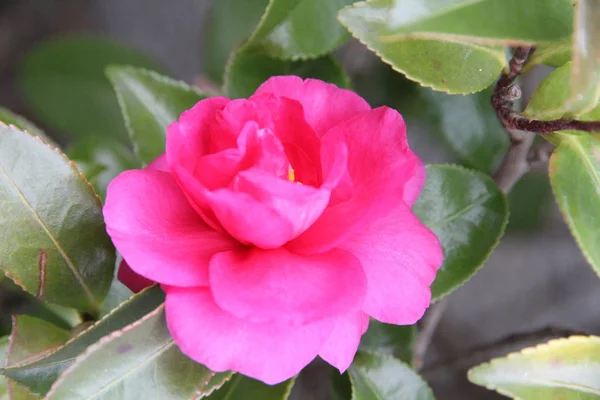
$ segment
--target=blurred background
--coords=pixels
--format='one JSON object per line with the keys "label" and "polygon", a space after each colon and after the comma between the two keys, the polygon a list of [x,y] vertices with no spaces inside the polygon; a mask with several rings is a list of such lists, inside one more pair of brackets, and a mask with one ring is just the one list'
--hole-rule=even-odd
{"label": "blurred background", "polygon": [[[465,372],[472,365],[528,345],[575,332],[600,333],[600,316],[594,311],[600,303],[600,281],[582,256],[562,219],[552,198],[546,173],[543,169],[528,176],[518,184],[510,195],[511,217],[506,236],[480,272],[466,284],[449,296],[447,307],[431,343],[422,372],[439,399],[500,398],[496,395],[471,385],[466,381]],[[0,105],[25,116],[38,124],[63,145],[68,140],[38,119],[23,95],[19,80],[24,55],[44,41],[57,36],[80,34],[101,36],[135,48],[155,60],[170,76],[207,88],[215,87],[205,73],[205,42],[210,39],[204,33],[211,5],[211,0],[180,0],[169,2],[161,0],[0,0]],[[407,119],[410,145],[428,163],[463,162],[439,131],[448,119],[455,120],[453,126],[460,131],[460,124],[479,124],[482,131],[497,131],[496,121],[477,116],[489,113],[489,102],[462,110],[466,117],[449,107],[432,107],[428,100],[431,91],[424,92],[380,62],[359,43],[351,41],[335,54],[351,76],[353,87],[375,106],[385,104],[397,108]],[[33,306],[22,300],[6,282],[0,286],[0,329],[6,331],[10,325],[9,314]],[[308,373],[295,396],[300,399],[329,399],[327,383],[319,379],[317,373]],[[522,82],[527,94],[548,71],[541,68],[528,74]],[[317,364],[313,369],[317,372],[321,369]]]}

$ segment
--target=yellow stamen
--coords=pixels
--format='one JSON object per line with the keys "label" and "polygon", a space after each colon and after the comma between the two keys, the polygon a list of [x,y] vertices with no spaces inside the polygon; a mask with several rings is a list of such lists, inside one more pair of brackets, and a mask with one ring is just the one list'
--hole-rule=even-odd
{"label": "yellow stamen", "polygon": [[288,180],[292,182],[295,182],[295,174],[294,170],[290,167],[288,173]]}

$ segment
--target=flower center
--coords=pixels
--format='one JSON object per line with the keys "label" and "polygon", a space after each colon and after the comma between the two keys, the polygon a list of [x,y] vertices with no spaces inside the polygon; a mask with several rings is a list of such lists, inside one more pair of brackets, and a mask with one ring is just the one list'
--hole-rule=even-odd
{"label": "flower center", "polygon": [[295,174],[294,170],[290,167],[289,166],[288,175],[288,180],[292,182],[295,182]]}

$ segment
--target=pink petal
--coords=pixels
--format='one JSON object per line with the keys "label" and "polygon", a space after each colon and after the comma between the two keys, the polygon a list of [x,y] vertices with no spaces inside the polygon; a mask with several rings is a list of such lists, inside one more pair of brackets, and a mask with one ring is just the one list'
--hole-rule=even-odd
{"label": "pink petal", "polygon": [[273,322],[298,325],[360,309],[366,288],[366,280],[361,265],[351,253],[337,249],[318,255],[302,256],[291,253],[284,249],[268,250],[253,249],[243,252],[232,251],[220,253],[213,257],[210,264],[210,287],[216,302],[222,309],[238,317],[254,322]]}
{"label": "pink petal", "polygon": [[259,324],[240,319],[225,312],[216,305],[208,289],[198,288],[189,288],[165,287],[166,295],[166,312],[168,327],[177,345],[186,355],[216,372],[229,371],[238,372],[269,384],[277,384],[298,374],[302,368],[314,359],[333,328],[335,320],[325,320],[312,324],[300,326],[292,326],[284,324]]}
{"label": "pink petal", "polygon": [[168,164],[167,162],[166,153],[163,153],[151,162],[146,168],[160,171],[169,172]]}
{"label": "pink petal", "polygon": [[[341,89],[334,85],[315,79],[309,79],[303,80],[296,76],[279,76],[271,78],[261,85],[249,100],[253,100],[255,96],[272,95],[296,100],[302,104],[304,111],[305,119],[314,130],[318,136],[323,136],[330,128],[360,112],[370,110],[368,103],[354,92],[345,89]],[[363,134],[371,131],[367,130]]]}
{"label": "pink petal", "polygon": [[131,170],[121,174],[111,182],[107,190],[107,197],[103,211],[108,232],[116,247],[133,270],[140,275],[157,282],[182,286],[208,285],[208,261],[217,252],[238,248],[238,244],[229,237],[214,231],[204,223],[188,203],[180,189],[169,173],[153,170]]}
{"label": "pink petal", "polygon": [[358,311],[339,318],[332,332],[324,345],[319,352],[319,356],[330,364],[334,366],[342,373],[349,367],[353,360],[359,345],[361,337],[367,330],[369,323],[369,316],[363,312]]}
{"label": "pink petal", "polygon": [[182,113],[178,122],[172,123],[168,128],[166,148],[167,162],[172,169],[174,165],[193,170],[198,159],[202,156],[212,152],[210,146],[213,145],[213,137],[211,137],[211,127],[216,124],[215,120],[217,113],[225,107],[230,100],[223,97],[213,97],[199,101],[193,108]]}
{"label": "pink petal", "polygon": [[358,257],[367,275],[368,287],[367,294],[362,310],[381,322],[401,325],[412,324],[420,319],[429,305],[431,296],[430,286],[443,260],[442,248],[435,234],[422,224],[404,203],[399,203],[389,215],[371,221],[345,243],[341,247]]}
{"label": "pink petal", "polygon": [[381,107],[358,115],[335,126],[322,139],[322,163],[324,167],[331,164],[330,160],[340,142],[346,144],[348,151],[348,180],[341,179],[342,184],[332,192],[332,197],[335,201],[312,226],[288,246],[295,251],[305,253],[315,253],[325,251],[341,244],[365,223],[386,214],[403,198],[411,205],[419,194],[425,177],[425,169],[418,157],[410,150],[406,138],[406,128],[401,116],[395,110],[385,107]]}
{"label": "pink petal", "polygon": [[154,284],[155,282],[144,277],[138,274],[130,268],[128,264],[124,260],[119,264],[117,279],[133,292],[137,293],[146,288]]}

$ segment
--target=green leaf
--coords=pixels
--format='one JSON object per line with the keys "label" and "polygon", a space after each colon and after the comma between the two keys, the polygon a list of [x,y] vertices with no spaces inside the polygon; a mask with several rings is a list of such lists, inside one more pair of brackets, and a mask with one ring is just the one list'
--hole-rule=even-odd
{"label": "green leaf", "polygon": [[523,115],[529,118],[541,120],[549,120],[560,119],[568,114],[568,109],[566,104],[570,95],[570,87],[569,82],[572,71],[572,62],[568,62],[555,70],[548,75],[536,89],[523,113]]}
{"label": "green leaf", "polygon": [[140,163],[136,159],[130,148],[113,138],[103,138],[92,136],[75,141],[72,145],[67,148],[66,153],[81,169],[100,197],[104,199],[106,195],[106,189],[108,185],[117,175],[123,171],[140,167]]}
{"label": "green leaf", "polygon": [[537,0],[377,0],[366,3],[370,6],[363,10],[365,17],[376,18],[385,17],[386,28],[381,33],[381,42],[400,40],[406,37],[422,39],[430,39],[504,45],[524,45],[563,40],[571,38],[573,15],[573,0],[546,0],[542,6]]}
{"label": "green leaf", "polygon": [[73,36],[53,39],[39,45],[27,54],[19,72],[18,83],[21,91],[39,120],[63,133],[76,137],[92,135],[109,136],[126,139],[126,131],[115,96],[110,84],[104,74],[104,70],[108,64],[125,64],[159,70],[163,70],[155,62],[136,50],[105,39],[90,37]]}
{"label": "green leaf", "polygon": [[225,89],[226,95],[232,98],[246,98],[252,95],[259,86],[270,77],[280,75],[297,75],[304,78],[316,78],[344,87],[349,87],[349,79],[342,68],[333,57],[327,56],[313,60],[301,61],[283,61],[271,58],[265,55],[246,50],[234,54],[228,66],[225,81]]}
{"label": "green leaf", "polygon": [[289,60],[315,58],[329,53],[342,44],[348,37],[347,31],[336,19],[338,11],[344,7],[351,4],[356,0],[270,0],[268,7],[257,28],[248,41],[248,46],[257,47],[271,57]]}
{"label": "green leaf", "polygon": [[63,344],[70,339],[70,332],[60,328],[43,320],[25,315],[13,316],[13,324],[10,342],[6,356],[6,365],[11,366],[30,362],[42,358],[44,354]]}
{"label": "green leaf", "polygon": [[84,352],[87,348],[112,332],[122,329],[156,309],[164,300],[164,294],[160,288],[156,286],[138,293],[122,304],[105,317],[86,330],[46,357],[35,362],[10,368],[0,369],[0,373],[26,386],[34,392],[43,395],[47,393],[53,383],[73,362],[75,358]]}
{"label": "green leaf", "polygon": [[555,67],[559,67],[571,60],[572,56],[572,43],[571,40],[557,42],[550,44],[538,46],[535,51],[528,61],[523,70],[525,72],[529,71],[534,65],[543,64]]}
{"label": "green leaf", "polygon": [[598,103],[600,99],[600,26],[598,22],[600,18],[600,3],[596,0],[577,0],[576,5],[576,16],[573,53],[573,66],[571,78],[571,97],[568,104],[570,111],[576,115],[584,114],[592,110]]}
{"label": "green leaf", "polygon": [[446,295],[465,282],[483,265],[500,240],[508,221],[508,200],[488,175],[479,172],[452,165],[433,165],[427,167],[427,179],[420,196],[413,208],[414,213],[438,236],[444,250],[444,262],[432,286],[432,295],[435,300]]}
{"label": "green leaf", "polygon": [[598,247],[600,218],[600,141],[586,134],[565,136],[560,145],[552,154],[549,167],[550,179],[556,200],[567,223],[580,248],[587,260],[598,274],[600,274],[600,247]]}
{"label": "green leaf", "polygon": [[[398,12],[395,7],[411,4],[415,1],[399,2],[391,0],[372,0],[374,1],[357,3],[340,11],[338,17],[354,36],[396,70],[424,86],[431,87],[436,90],[457,94],[467,94],[483,90],[494,82],[506,64],[505,48],[500,45],[488,45],[458,41],[452,38],[423,38],[410,35],[382,38],[391,32],[390,22]],[[427,8],[413,4],[416,10],[423,10]],[[462,22],[454,24],[459,26]]]}
{"label": "green leaf", "polygon": [[368,330],[363,336],[360,343],[360,350],[373,352],[374,353],[388,354],[398,358],[405,363],[410,365],[412,362],[412,357],[413,347],[417,332],[416,325],[402,326],[387,324],[371,319]]}
{"label": "green leaf", "polygon": [[[59,328],[45,321],[27,316],[17,316],[13,318],[13,326],[9,345],[7,349],[5,358],[7,366],[17,365],[41,358],[46,354],[67,341],[70,337],[70,332]],[[7,387],[12,399],[17,400],[35,400],[37,397],[32,394],[27,388],[7,378]]]}
{"label": "green leaf", "polygon": [[237,374],[226,383],[219,389],[210,395],[206,400],[283,400],[287,400],[295,382],[295,377],[277,385],[267,385],[259,381]]}
{"label": "green leaf", "polygon": [[331,379],[330,392],[331,396],[331,400],[347,400],[351,399],[352,395],[352,389],[348,372],[341,374],[340,375],[339,371],[332,368],[330,373]]}
{"label": "green leaf", "polygon": [[206,24],[204,54],[204,64],[206,72],[211,79],[221,85],[223,76],[230,54],[250,36],[260,21],[270,0],[220,0],[214,2],[206,19]]}
{"label": "green leaf", "polygon": [[574,336],[569,338],[553,340],[545,344],[534,347],[524,349],[520,352],[510,354],[503,358],[497,358],[488,363],[482,364],[469,370],[468,377],[471,382],[497,391],[507,396],[524,400],[551,399],[579,400],[596,399],[600,398],[600,338],[595,336],[586,337],[582,336]]}
{"label": "green leaf", "polygon": [[114,87],[117,94],[135,152],[144,165],[148,164],[165,151],[166,131],[168,126],[173,122],[178,120],[181,113],[208,96],[180,81],[176,81],[151,71],[131,67],[117,66],[110,66],[106,72]]}
{"label": "green leaf", "polygon": [[[59,400],[108,399],[136,400],[141,398],[154,399],[189,399],[205,393],[207,386],[216,374],[208,369],[183,355],[174,342],[167,327],[163,304],[154,311],[130,325],[113,333],[87,349],[84,353],[77,357],[73,364],[60,376],[46,396],[46,400]],[[229,373],[218,374],[226,377]]]}
{"label": "green leaf", "polygon": [[115,277],[112,283],[108,293],[102,306],[100,317],[104,317],[121,304],[129,299],[134,293],[124,285]]}
{"label": "green leaf", "polygon": [[548,216],[552,211],[553,198],[548,175],[540,172],[533,172],[526,175],[516,183],[508,195],[510,214],[507,232],[531,233],[543,229],[545,223],[548,222]]}
{"label": "green leaf", "polygon": [[105,229],[100,202],[90,185],[65,156],[42,141],[16,129],[0,125],[0,204],[3,211],[0,217],[0,236],[4,239],[0,248],[0,268],[15,282],[39,299],[96,314],[112,280],[115,256],[114,249]]}
{"label": "green leaf", "polygon": [[[4,366],[6,355],[7,350],[9,342],[9,336],[0,337],[0,366]],[[0,400],[9,400],[8,393],[7,384],[7,380],[4,376],[0,376]]]}
{"label": "green leaf", "polygon": [[47,143],[53,143],[45,134],[41,129],[34,124],[23,117],[19,115],[14,113],[6,108],[0,107],[0,121],[8,125],[13,125],[22,130],[26,131],[34,136],[39,136],[43,138]]}
{"label": "green leaf", "polygon": [[359,352],[349,370],[353,393],[352,400],[434,400],[433,393],[424,380],[404,363],[388,355],[363,352]]}
{"label": "green leaf", "polygon": [[497,166],[508,147],[509,140],[505,130],[500,123],[492,106],[490,100],[493,90],[492,88],[468,96],[452,95],[433,91],[427,88],[420,88],[419,92],[428,108],[432,118],[427,119],[426,123],[433,124],[434,128],[446,139],[450,146],[460,158],[470,166],[485,172],[491,171]]}

